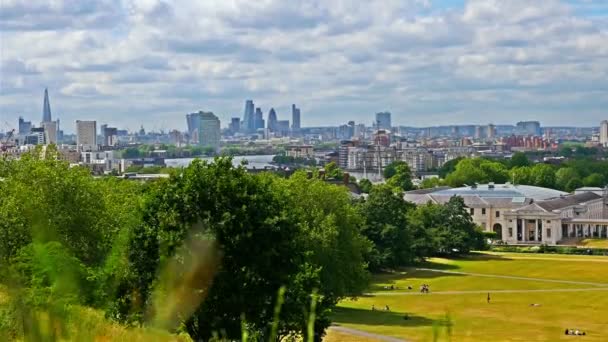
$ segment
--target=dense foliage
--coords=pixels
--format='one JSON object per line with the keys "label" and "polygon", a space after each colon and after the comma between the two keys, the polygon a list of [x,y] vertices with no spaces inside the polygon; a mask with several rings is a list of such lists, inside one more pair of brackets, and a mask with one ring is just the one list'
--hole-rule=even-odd
{"label": "dense foliage", "polygon": [[[186,332],[195,339],[208,340],[218,333],[229,339],[240,339],[244,330],[254,339],[266,340],[277,331],[278,336],[308,336],[309,307],[315,302],[314,339],[320,340],[329,324],[330,311],[342,298],[359,296],[366,288],[370,271],[398,267],[437,253],[461,253],[484,246],[461,201],[455,198],[444,206],[431,204],[418,207],[404,201],[400,191],[410,188],[409,169],[397,164],[386,186],[367,185],[368,199],[353,199],[346,187],[329,184],[321,178],[298,172],[286,179],[268,173],[251,174],[241,167],[234,167],[229,158],[218,158],[212,163],[196,160],[187,168],[174,170],[167,179],[143,183],[113,177],[93,178],[88,170],[58,161],[56,152],[51,148],[25,155],[19,160],[0,160],[0,284],[19,289],[11,310],[0,309],[0,329],[13,330],[12,338],[25,329],[23,317],[33,317],[33,309],[51,311],[62,309],[67,305],[83,305],[104,311],[108,317],[124,324],[144,324],[174,332]],[[325,169],[328,178],[342,178],[342,171],[330,163]],[[15,315],[15,307],[27,308],[29,314]]]}

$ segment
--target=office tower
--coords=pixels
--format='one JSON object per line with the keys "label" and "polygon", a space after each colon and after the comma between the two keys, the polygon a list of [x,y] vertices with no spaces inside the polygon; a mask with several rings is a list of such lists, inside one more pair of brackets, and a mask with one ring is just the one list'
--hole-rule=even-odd
{"label": "office tower", "polygon": [[246,132],[250,132],[255,130],[254,104],[252,100],[246,100],[246,102],[244,112],[244,117],[242,127]]}
{"label": "office tower", "polygon": [[359,124],[355,126],[355,131],[354,133],[355,137],[359,138],[360,139],[364,139],[366,130],[365,124]]}
{"label": "office tower", "polygon": [[232,117],[234,118],[231,118],[231,121],[229,129],[230,130],[232,134],[238,133],[240,130],[241,121],[240,118],[236,117]]}
{"label": "office tower", "polygon": [[376,129],[392,130],[391,129],[391,113],[389,112],[378,112],[380,113],[376,113],[376,122],[375,120],[376,125]]}
{"label": "office tower", "polygon": [[274,132],[278,131],[277,130],[277,121],[278,121],[276,112],[275,112],[274,108],[271,108],[268,115],[267,128]]}
{"label": "office tower", "polygon": [[43,145],[45,142],[45,132],[44,128],[40,127],[37,128],[32,126],[30,134],[27,135],[24,142],[27,146],[28,144],[32,145]]}
{"label": "office tower", "polygon": [[600,124],[600,142],[603,146],[608,147],[608,120],[603,120]]}
{"label": "office tower", "polygon": [[220,119],[211,112],[199,112],[200,118],[200,123],[198,131],[199,141],[199,145],[203,147],[212,147],[217,154],[219,152],[220,142]]}
{"label": "office tower", "polygon": [[482,133],[482,127],[480,126],[475,126],[475,134],[474,138],[477,139],[481,139]]}
{"label": "office tower", "polygon": [[187,121],[187,125],[188,133],[190,137],[190,142],[195,144],[198,143],[199,139],[198,135],[198,131],[200,124],[200,117],[199,113],[191,113],[186,115]]}
{"label": "office tower", "polygon": [[112,147],[117,145],[118,141],[118,132],[117,128],[113,127],[107,127],[107,125],[102,125],[102,130],[103,142],[102,142],[104,146]]}
{"label": "office tower", "polygon": [[18,132],[19,135],[25,135],[29,134],[32,128],[32,125],[31,121],[26,121],[21,117],[19,117]]}
{"label": "office tower", "polygon": [[261,109],[262,108],[257,107],[255,110],[254,119],[254,130],[261,129],[263,129],[265,126],[265,121],[263,118],[263,113]]}
{"label": "office tower", "polygon": [[276,126],[278,134],[279,134],[284,137],[288,136],[289,134],[290,128],[290,124],[289,120],[278,120]]}
{"label": "office tower", "polygon": [[495,125],[491,124],[490,123],[487,127],[487,131],[486,132],[487,138],[491,139],[495,138],[496,134],[496,129]]}
{"label": "office tower", "polygon": [[97,150],[97,138],[96,121],[86,121],[76,120],[76,140],[77,148],[82,151],[93,151]]}
{"label": "office tower", "polygon": [[51,111],[48,93],[48,89],[46,88],[45,87],[44,98],[43,109],[43,113],[42,122],[51,122],[52,120]]}
{"label": "office tower", "polygon": [[301,112],[299,108],[297,108],[295,104],[292,104],[292,130],[296,131],[300,129],[301,127]]}
{"label": "office tower", "polygon": [[538,136],[542,135],[541,129],[540,122],[536,121],[524,121],[522,122],[518,122],[516,125],[516,133],[519,135],[531,135]]}
{"label": "office tower", "polygon": [[42,122],[41,125],[44,130],[44,135],[46,145],[47,144],[57,144],[58,125],[56,121],[51,121],[47,122]]}

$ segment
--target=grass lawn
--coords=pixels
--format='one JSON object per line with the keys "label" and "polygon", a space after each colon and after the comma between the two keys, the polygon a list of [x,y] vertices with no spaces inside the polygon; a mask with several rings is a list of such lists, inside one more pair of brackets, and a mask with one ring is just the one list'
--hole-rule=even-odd
{"label": "grass lawn", "polygon": [[[477,275],[456,274],[408,269],[398,273],[377,275],[370,290],[371,295],[354,300],[344,300],[334,314],[334,322],[343,326],[373,333],[402,338],[411,341],[430,341],[436,333],[439,341],[447,340],[447,331],[451,330],[452,341],[553,341],[580,339],[587,341],[608,341],[608,258],[582,256],[490,253],[455,260],[434,258],[420,267],[452,272],[473,273]],[[580,329],[588,333],[586,337],[564,336],[564,328]],[[430,284],[431,294],[419,294],[418,289],[422,283]],[[540,279],[510,279],[491,275],[524,277]],[[371,311],[372,304],[379,310],[388,305],[391,311]],[[560,283],[559,280],[594,284]],[[491,304],[486,301],[488,290],[491,294]],[[395,290],[386,290],[385,286],[396,286]],[[543,282],[543,278],[556,281]],[[414,290],[406,290],[409,284]]]}
{"label": "grass lawn", "polygon": [[581,241],[579,245],[591,248],[608,248],[608,239],[585,239]]}

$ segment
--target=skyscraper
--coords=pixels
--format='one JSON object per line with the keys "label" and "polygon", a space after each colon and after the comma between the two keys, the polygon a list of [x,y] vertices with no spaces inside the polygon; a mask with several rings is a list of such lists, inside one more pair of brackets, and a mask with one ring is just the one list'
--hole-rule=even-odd
{"label": "skyscraper", "polygon": [[299,108],[297,108],[295,104],[292,104],[292,130],[296,131],[300,129],[301,127],[301,113]]}
{"label": "skyscraper", "polygon": [[47,122],[42,122],[41,125],[44,130],[45,143],[48,144],[57,144],[58,123],[55,121],[49,121]]}
{"label": "skyscraper", "polygon": [[524,121],[522,122],[517,122],[516,127],[516,133],[519,135],[528,135],[541,136],[542,134],[541,129],[540,122],[536,121]]}
{"label": "skyscraper", "polygon": [[231,120],[230,126],[229,128],[232,134],[238,133],[240,131],[241,121],[239,117],[232,117]]}
{"label": "skyscraper", "polygon": [[26,135],[30,133],[32,126],[32,125],[31,121],[26,121],[22,118],[24,117],[19,117],[18,132],[19,135]]}
{"label": "skyscraper", "polygon": [[278,121],[276,113],[274,109],[275,108],[271,108],[268,115],[267,126],[267,128],[274,132],[278,131],[277,130],[277,121]]}
{"label": "skyscraper", "polygon": [[380,113],[376,113],[376,129],[392,130],[391,129],[391,113],[389,112],[378,112]]}
{"label": "skyscraper", "polygon": [[52,120],[51,111],[48,93],[48,89],[46,88],[45,87],[44,98],[43,109],[43,113],[42,122],[51,122]]}
{"label": "skyscraper", "polygon": [[603,146],[608,147],[608,120],[603,120],[600,124],[600,142]]}
{"label": "skyscraper", "polygon": [[255,109],[255,113],[254,130],[261,129],[263,129],[265,126],[265,122],[263,118],[263,113],[261,109],[259,107]]}
{"label": "skyscraper", "polygon": [[198,131],[199,139],[199,145],[203,147],[212,147],[217,154],[219,152],[220,142],[220,119],[211,112],[199,112],[200,118],[200,123]]}
{"label": "skyscraper", "polygon": [[246,102],[244,112],[244,117],[242,126],[246,132],[250,132],[255,130],[254,104],[252,100],[246,100]]}
{"label": "skyscraper", "polygon": [[93,151],[97,150],[97,138],[96,121],[86,121],[76,120],[76,140],[77,148],[82,151]]}

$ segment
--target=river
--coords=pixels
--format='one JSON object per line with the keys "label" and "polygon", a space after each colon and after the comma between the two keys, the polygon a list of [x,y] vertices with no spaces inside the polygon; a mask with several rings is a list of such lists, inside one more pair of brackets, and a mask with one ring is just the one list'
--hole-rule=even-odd
{"label": "river", "polygon": [[[250,169],[262,169],[268,167],[274,167],[270,164],[274,156],[275,155],[248,155],[246,156],[234,156],[232,161],[234,166],[239,166],[243,160],[246,160],[248,163],[246,167]],[[196,158],[178,158],[174,159],[165,159],[165,163],[167,167],[186,167]],[[212,161],[215,159],[212,157],[199,158],[208,161]]]}

